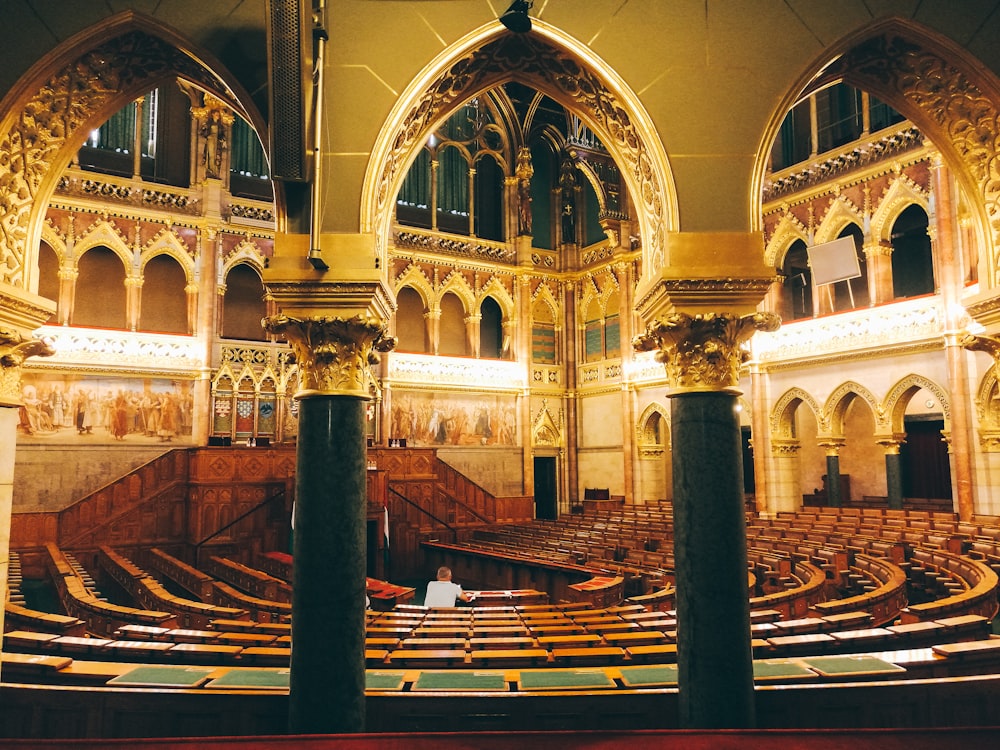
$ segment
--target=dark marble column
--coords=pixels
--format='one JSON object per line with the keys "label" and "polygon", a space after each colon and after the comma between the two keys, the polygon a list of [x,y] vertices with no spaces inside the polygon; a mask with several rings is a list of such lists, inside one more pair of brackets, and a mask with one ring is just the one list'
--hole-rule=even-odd
{"label": "dark marble column", "polygon": [[737,397],[729,392],[675,394],[671,401],[671,436],[673,448],[673,493],[678,659],[680,692],[679,711],[683,727],[746,727],[754,724],[754,708],[746,545],[739,418],[736,412]]}
{"label": "dark marble column", "polygon": [[839,455],[829,449],[826,456],[827,478],[826,484],[827,494],[827,505],[830,507],[840,507],[842,504],[840,480]]}
{"label": "dark marble column", "polygon": [[299,413],[294,521],[295,532],[292,643],[289,708],[289,731],[294,734],[352,733],[365,731],[365,666],[366,482],[367,460],[365,418],[368,396],[369,365],[378,358],[373,352],[388,350],[393,342],[379,325],[362,319],[316,318],[300,320],[280,315],[265,320],[265,328],[290,340],[300,370]]}
{"label": "dark marble column", "polygon": [[903,497],[901,464],[898,444],[893,451],[891,448],[886,451],[885,457],[887,484],[888,507],[891,509],[903,509]]}
{"label": "dark marble column", "polygon": [[743,358],[742,346],[756,330],[775,330],[781,321],[768,312],[742,316],[723,314],[688,315],[674,312],[662,320],[655,321],[633,342],[637,350],[657,350],[657,359],[665,364],[671,400],[675,572],[677,586],[679,723],[682,728],[753,728],[755,720],[740,428],[736,411],[739,371]]}

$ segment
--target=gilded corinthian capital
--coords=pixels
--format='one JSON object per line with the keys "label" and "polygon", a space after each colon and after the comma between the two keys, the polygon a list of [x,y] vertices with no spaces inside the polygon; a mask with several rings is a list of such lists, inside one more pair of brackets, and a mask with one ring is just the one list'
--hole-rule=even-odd
{"label": "gilded corinthian capital", "polygon": [[369,385],[372,378],[371,366],[379,361],[378,353],[392,350],[396,343],[395,338],[388,336],[384,325],[372,319],[359,316],[352,318],[320,317],[301,319],[278,315],[262,320],[265,330],[284,337],[290,344],[299,368],[299,389],[295,397],[339,395],[369,398]]}
{"label": "gilded corinthian capital", "polygon": [[672,392],[677,393],[696,391],[724,391],[737,392],[740,367],[746,356],[741,347],[757,330],[774,331],[780,326],[780,318],[772,313],[756,313],[742,316],[714,313],[693,315],[674,313],[661,320],[655,320],[647,325],[646,331],[632,339],[635,351],[657,351],[656,359],[664,364]]}
{"label": "gilded corinthian capital", "polygon": [[21,394],[21,365],[29,356],[50,356],[55,353],[49,343],[41,339],[25,338],[16,331],[0,328],[0,406],[18,406],[22,405]]}

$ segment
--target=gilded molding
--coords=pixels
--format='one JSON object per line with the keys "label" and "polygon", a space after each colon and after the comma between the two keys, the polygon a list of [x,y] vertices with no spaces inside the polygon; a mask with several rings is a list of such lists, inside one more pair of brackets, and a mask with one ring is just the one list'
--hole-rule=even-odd
{"label": "gilded molding", "polygon": [[35,338],[26,338],[16,331],[0,328],[0,407],[14,407],[22,405],[21,392],[21,367],[26,359],[33,356],[50,356],[55,353],[52,347],[46,340]]}
{"label": "gilded molding", "polygon": [[320,317],[301,319],[278,315],[264,319],[262,323],[266,331],[283,337],[290,342],[299,370],[299,391],[295,394],[296,398],[319,396],[349,396],[370,399],[369,386],[376,380],[371,366],[379,362],[378,353],[392,351],[397,339],[388,335],[385,324],[375,320],[358,316],[348,319],[332,317]]}
{"label": "gilded molding", "polygon": [[888,101],[899,98],[919,110],[929,123],[933,123],[937,133],[925,132],[932,137],[939,135],[941,144],[946,144],[961,161],[966,172],[972,179],[981,199],[991,236],[990,269],[993,286],[1000,282],[1000,182],[995,178],[1000,150],[1000,113],[993,100],[967,72],[956,67],[941,54],[904,38],[885,34],[860,45],[838,60],[826,73],[831,78],[842,76],[846,82],[877,94]]}
{"label": "gilded molding", "polygon": [[686,392],[722,391],[738,393],[739,371],[748,353],[741,347],[757,331],[774,331],[780,326],[780,318],[772,313],[759,312],[743,316],[715,313],[692,315],[681,313],[671,314],[661,321],[653,321],[647,325],[646,331],[632,339],[635,351],[657,351],[656,360],[665,365],[671,395]]}
{"label": "gilded molding", "polygon": [[10,130],[0,134],[0,195],[0,280],[16,286],[27,286],[26,263],[30,247],[37,241],[31,235],[31,215],[61,151],[72,141],[78,128],[88,126],[94,116],[105,110],[124,94],[138,94],[148,85],[162,81],[168,72],[174,72],[206,89],[233,98],[231,92],[221,90],[221,83],[194,60],[157,37],[138,31],[131,31],[98,45],[52,74],[26,102],[20,112],[9,113]]}
{"label": "gilded molding", "polygon": [[[505,81],[513,73],[528,83],[583,112],[602,137],[606,146],[620,158],[621,170],[633,181],[631,193],[646,218],[646,225],[653,228],[669,227],[669,196],[655,165],[658,156],[653,153],[646,133],[640,132],[622,100],[601,78],[575,58],[547,44],[537,36],[505,34],[474,50],[452,64],[430,84],[386,139],[391,145],[375,182],[375,203],[376,225],[386,225],[395,208],[392,188],[399,174],[407,165],[407,156],[435,122],[455,104]],[[654,231],[651,237],[645,239],[644,265],[655,271],[666,263],[661,233]]]}

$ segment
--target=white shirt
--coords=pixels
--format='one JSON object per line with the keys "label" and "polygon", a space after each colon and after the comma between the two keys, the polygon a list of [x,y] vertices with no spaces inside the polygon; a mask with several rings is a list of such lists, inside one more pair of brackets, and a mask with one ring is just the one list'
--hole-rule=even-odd
{"label": "white shirt", "polygon": [[432,581],[427,584],[427,589],[424,601],[424,606],[429,607],[454,607],[458,598],[462,593],[462,587],[458,584],[448,581]]}

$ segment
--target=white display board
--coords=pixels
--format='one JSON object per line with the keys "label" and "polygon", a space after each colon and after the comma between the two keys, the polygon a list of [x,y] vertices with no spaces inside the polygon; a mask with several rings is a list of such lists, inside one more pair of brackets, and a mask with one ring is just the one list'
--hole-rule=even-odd
{"label": "white display board", "polygon": [[833,241],[812,246],[807,248],[808,261],[811,273],[813,285],[817,287],[859,277],[861,273],[854,237],[848,236]]}

